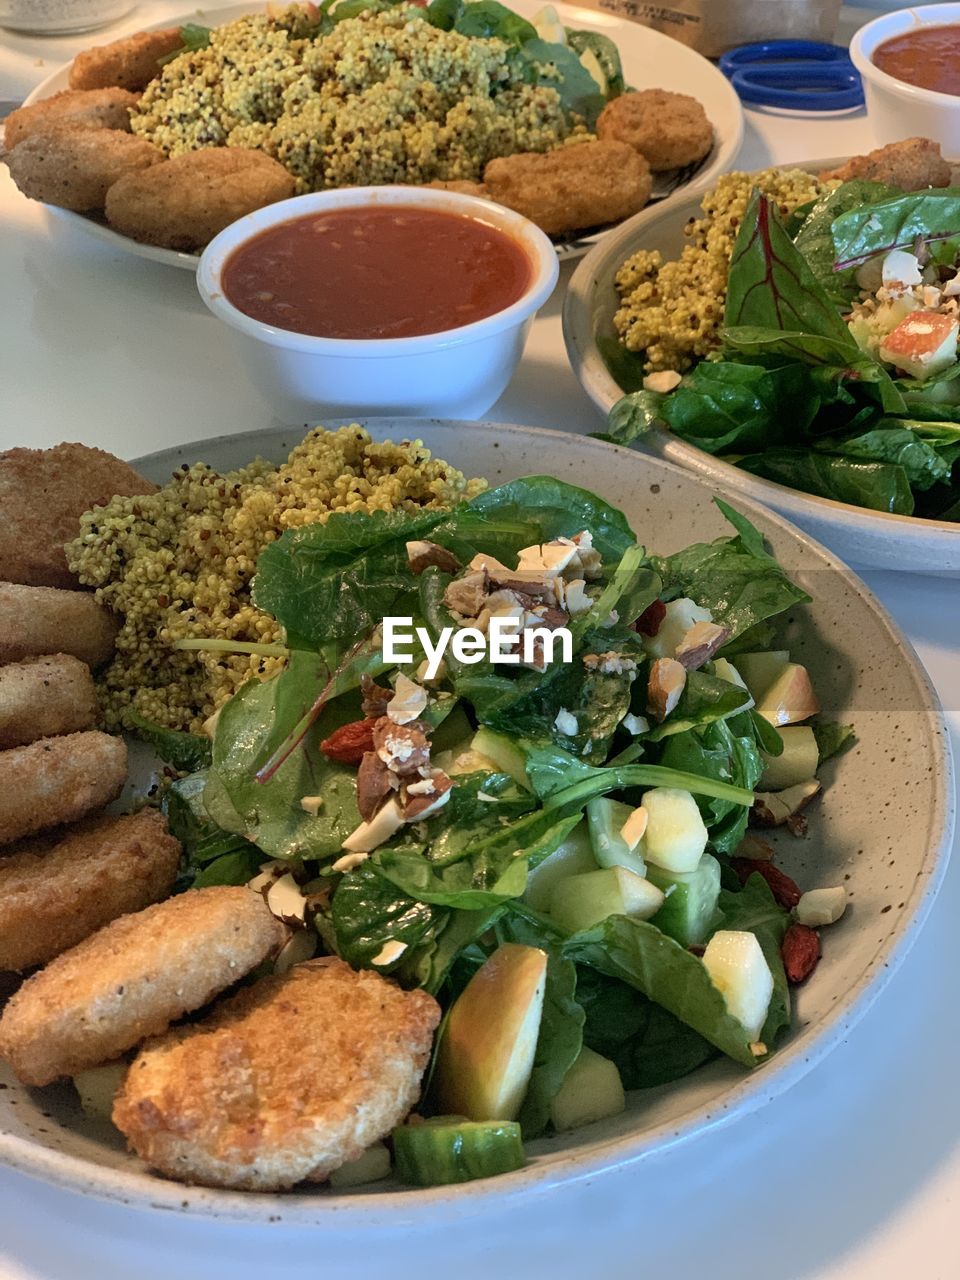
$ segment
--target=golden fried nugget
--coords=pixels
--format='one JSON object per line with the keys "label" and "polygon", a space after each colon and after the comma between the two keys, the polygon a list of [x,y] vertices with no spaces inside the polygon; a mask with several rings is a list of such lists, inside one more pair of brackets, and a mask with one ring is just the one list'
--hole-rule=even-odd
{"label": "golden fried nugget", "polygon": [[180,26],[161,30],[142,32],[83,52],[75,58],[69,72],[69,84],[72,89],[89,89],[118,87],[140,94],[161,71],[160,60],[184,47]]}
{"label": "golden fried nugget", "polygon": [[43,738],[28,745],[0,751],[0,846],[61,824],[74,821],[111,802],[119,793],[127,776],[127,748],[123,738],[92,730],[57,737]]}
{"label": "golden fried nugget", "polygon": [[156,810],[146,809],[134,815],[92,817],[58,833],[59,839],[48,850],[35,852],[27,847],[0,858],[0,969],[19,970],[46,963],[121,915],[138,911],[167,896],[176,880],[180,855],[180,843],[169,834],[164,817]]}
{"label": "golden fried nugget", "polygon": [[121,916],[58,957],[24,983],[0,1016],[0,1052],[23,1082],[39,1086],[115,1058],[150,1035],[158,1034],[177,1018],[206,1004],[212,997],[232,985],[283,944],[287,930],[269,911],[262,897],[243,886],[214,886],[191,890],[133,914]]}
{"label": "golden fried nugget", "polygon": [[25,657],[58,653],[71,654],[94,669],[112,656],[119,623],[115,616],[89,593],[48,587],[37,587],[0,581],[0,663],[16,662]]}
{"label": "golden fried nugget", "polygon": [[651,189],[650,170],[645,160],[626,143],[607,141],[568,145],[546,153],[521,153],[492,160],[485,167],[484,182],[490,198],[528,217],[549,234],[577,231],[618,221],[639,211],[648,201]]}
{"label": "golden fried nugget", "polygon": [[26,745],[40,738],[76,732],[94,726],[97,716],[97,703],[94,683],[89,668],[70,654],[55,654],[50,656],[31,657],[0,667],[0,749]]}
{"label": "golden fried nugget", "polygon": [[295,179],[280,163],[260,151],[242,148],[208,148],[173,158],[150,174],[145,171],[126,175],[107,194],[106,217],[115,230],[142,242],[188,252],[201,249],[229,224],[250,212],[295,194]]}
{"label": "golden fried nugget", "polygon": [[597,136],[602,140],[613,140],[627,143],[643,156],[653,172],[685,167],[697,163],[708,154],[713,144],[713,130],[701,104],[690,96],[660,89],[650,89],[625,93],[610,101],[601,112],[596,125]]}
{"label": "golden fried nugget", "polygon": [[929,187],[945,187],[950,185],[952,178],[951,166],[942,158],[940,145],[927,138],[914,137],[902,141],[889,144],[866,155],[854,157],[841,167],[820,173],[820,181],[836,180],[841,182],[859,179],[883,182],[907,192],[922,190]]}
{"label": "golden fried nugget", "polygon": [[109,188],[125,175],[157,165],[164,160],[163,154],[150,143],[129,133],[107,129],[91,129],[76,125],[57,125],[33,133],[4,157],[12,178],[21,192],[29,198],[77,212],[97,212],[103,209]]}
{"label": "golden fried nugget", "polygon": [[125,462],[103,450],[76,443],[62,443],[50,449],[16,448],[0,453],[0,509],[4,514],[0,526],[0,580],[37,586],[75,588],[78,582],[67,566],[63,545],[78,535],[80,515],[94,507],[108,503],[114,497],[156,493],[156,487]]}
{"label": "golden fried nugget", "polygon": [[285,1189],[309,1177],[318,1181],[391,1131],[417,1101],[440,1011],[433,997],[420,990],[406,992],[378,973],[354,971],[337,959],[299,964],[283,975],[262,980],[218,1006],[201,1023],[174,1030],[146,1044],[132,1064],[114,1104],[113,1119],[139,1156],[168,1176],[199,1184],[259,1190]]}
{"label": "golden fried nugget", "polygon": [[129,112],[138,102],[137,96],[117,87],[89,90],[66,90],[28,106],[21,107],[9,115],[4,122],[4,143],[7,150],[11,150],[32,134],[59,125],[75,125],[86,128],[130,131]]}

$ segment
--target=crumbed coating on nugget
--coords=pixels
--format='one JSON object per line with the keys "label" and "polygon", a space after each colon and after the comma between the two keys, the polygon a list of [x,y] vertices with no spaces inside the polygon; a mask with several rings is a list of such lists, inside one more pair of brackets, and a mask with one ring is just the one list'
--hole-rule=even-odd
{"label": "crumbed coating on nugget", "polygon": [[0,1020],[0,1054],[25,1084],[40,1085],[115,1058],[148,1036],[162,1032],[177,1018],[200,1007],[249,972],[283,943],[287,931],[266,907],[262,897],[243,886],[214,886],[191,890],[136,913],[122,916],[58,957],[24,983],[8,1003]]}
{"label": "crumbed coating on nugget", "polygon": [[28,657],[0,667],[0,749],[26,745],[41,738],[80,731],[93,727],[97,717],[96,689],[88,666],[70,654]]}
{"label": "crumbed coating on nugget", "polygon": [[244,148],[204,149],[183,155],[153,169],[128,174],[111,187],[106,196],[106,217],[115,230],[142,242],[187,252],[201,249],[223,229],[244,215],[295,194],[295,181],[290,172],[263,152]]}
{"label": "crumbed coating on nugget", "polygon": [[33,133],[5,156],[4,160],[18,189],[29,198],[77,212],[97,212],[103,210],[109,188],[126,174],[163,162],[163,154],[151,144],[126,132],[107,129],[94,130],[77,125],[54,125]]}
{"label": "crumbed coating on nugget", "polygon": [[75,588],[77,580],[67,567],[64,544],[78,535],[81,515],[117,496],[135,496],[156,493],[156,487],[125,462],[110,453],[78,443],[63,443],[48,449],[15,448],[0,453],[0,509],[4,514],[0,526],[0,580],[36,586]]}
{"label": "crumbed coating on nugget", "polygon": [[89,593],[49,587],[38,587],[0,581],[0,663],[15,662],[27,656],[70,653],[94,669],[112,656],[119,623],[115,616]]}
{"label": "crumbed coating on nugget", "polygon": [[21,838],[81,818],[111,802],[119,794],[127,775],[127,746],[122,738],[93,730],[56,737],[44,738],[25,746],[0,751],[0,846]]}
{"label": "crumbed coating on nugget", "polygon": [[86,90],[66,90],[12,112],[3,123],[4,146],[10,151],[33,133],[46,130],[52,126],[68,124],[87,128],[130,131],[130,111],[137,105],[138,99],[136,95],[118,87]]}
{"label": "crumbed coating on nugget", "polygon": [[181,30],[179,26],[155,31],[142,32],[80,53],[74,60],[69,73],[69,84],[72,89],[91,89],[117,87],[139,94],[161,71],[160,60],[183,48]]}
{"label": "crumbed coating on nugget", "polygon": [[0,858],[0,969],[20,970],[49,961],[123,914],[139,911],[165,897],[173,886],[179,867],[180,843],[168,833],[166,819],[156,810],[146,809],[135,815],[93,817],[57,833],[57,841],[44,850],[42,838],[33,842],[39,849],[24,848]]}
{"label": "crumbed coating on nugget", "polygon": [[174,1178],[206,1185],[261,1190],[285,1189],[309,1177],[318,1181],[391,1131],[416,1103],[440,1011],[433,998],[421,990],[406,992],[375,972],[355,972],[339,960],[324,960],[298,965],[282,976],[265,979],[223,1003],[202,1023],[175,1030],[145,1045],[131,1066],[114,1105],[113,1118],[134,1150],[153,1167]]}
{"label": "crumbed coating on nugget", "polygon": [[662,171],[689,166],[702,160],[709,152],[713,143],[713,129],[701,104],[694,97],[660,89],[649,89],[624,94],[612,100],[604,107],[597,121],[597,136],[602,140],[612,140],[627,143],[644,157],[653,171]]}
{"label": "crumbed coating on nugget", "polygon": [[951,165],[942,157],[940,144],[924,137],[915,137],[886,145],[863,156],[854,157],[843,166],[820,174],[820,181],[863,179],[887,183],[906,192],[922,190],[929,187],[945,187],[950,185],[952,178]]}
{"label": "crumbed coating on nugget", "polygon": [[570,144],[547,153],[527,153],[491,160],[484,172],[484,184],[490,198],[528,217],[549,234],[560,234],[616,222],[639,211],[649,199],[651,188],[650,170],[645,160],[624,142],[598,141],[580,144]]}

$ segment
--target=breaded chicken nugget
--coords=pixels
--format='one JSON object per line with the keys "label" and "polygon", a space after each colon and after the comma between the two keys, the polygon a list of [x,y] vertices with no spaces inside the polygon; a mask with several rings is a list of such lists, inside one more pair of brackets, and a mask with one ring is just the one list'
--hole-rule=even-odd
{"label": "breaded chicken nugget", "polygon": [[25,746],[0,751],[0,847],[15,840],[81,818],[111,802],[119,793],[127,776],[127,748],[123,738],[92,730],[56,737],[44,738]]}
{"label": "breaded chicken nugget", "polygon": [[22,107],[11,113],[4,122],[4,143],[7,150],[11,150],[32,134],[59,125],[75,125],[87,128],[130,131],[129,112],[138,102],[137,96],[118,87],[90,90],[66,90],[28,106]]}
{"label": "breaded chicken nugget", "polygon": [[0,581],[0,663],[14,662],[28,656],[69,653],[94,669],[112,656],[119,621],[88,592],[29,586]]}
{"label": "breaded chicken nugget", "polygon": [[644,157],[654,172],[684,167],[699,162],[709,153],[713,143],[713,130],[701,104],[691,96],[660,89],[650,89],[625,93],[607,103],[598,118],[596,129],[599,139],[626,142]]}
{"label": "breaded chicken nugget", "polygon": [[950,185],[952,178],[951,166],[942,158],[940,145],[926,138],[914,137],[875,150],[864,156],[855,157],[839,168],[819,174],[821,181],[837,180],[842,182],[860,178],[885,183],[907,192],[922,190],[929,187],[945,187]]}
{"label": "breaded chicken nugget", "polygon": [[159,60],[184,47],[180,27],[174,27],[161,30],[142,32],[83,52],[76,57],[70,69],[69,84],[72,89],[90,89],[117,87],[139,94],[161,71]]}
{"label": "breaded chicken nugget", "polygon": [[650,170],[645,160],[625,142],[599,141],[564,146],[547,153],[521,153],[489,161],[484,172],[484,183],[490,198],[528,217],[549,234],[559,234],[616,222],[637,212],[647,203],[651,189]]}
{"label": "breaded chicken nugget", "polygon": [[26,745],[38,739],[88,729],[96,723],[97,707],[95,688],[89,668],[70,654],[57,654],[49,656],[31,657],[0,667],[0,749]]}
{"label": "breaded chicken nugget", "polygon": [[416,1102],[441,1010],[424,991],[405,992],[376,972],[355,972],[340,960],[308,962],[239,992],[197,1025],[177,1029],[145,1045],[132,1064],[114,1104],[113,1119],[135,1151],[155,1169],[191,1183],[258,1190],[284,1189],[310,1176],[318,1181],[392,1130]]}
{"label": "breaded chicken nugget", "polygon": [[39,1086],[117,1057],[148,1036],[164,1031],[173,1020],[206,1004],[214,996],[235,983],[282,944],[287,930],[268,910],[262,897],[243,886],[217,886],[192,890],[116,920],[50,962],[20,987],[0,1016],[0,1052],[23,1082]]}
{"label": "breaded chicken nugget", "polygon": [[164,817],[156,810],[146,809],[136,815],[92,817],[57,834],[61,837],[45,852],[25,847],[0,859],[0,969],[20,970],[49,961],[119,916],[138,911],[168,895],[178,874],[180,843],[169,834]]}
{"label": "breaded chicken nugget", "polygon": [[242,148],[208,148],[173,158],[150,174],[145,172],[129,174],[108,191],[106,217],[115,230],[142,242],[188,252],[201,249],[229,224],[248,213],[295,194],[295,179],[280,163],[260,151]]}
{"label": "breaded chicken nugget", "polygon": [[129,133],[105,129],[93,130],[76,125],[58,125],[33,133],[3,158],[17,187],[29,198],[77,212],[95,212],[103,210],[108,189],[124,175],[156,165],[164,160],[163,154],[152,144]]}
{"label": "breaded chicken nugget", "polygon": [[76,443],[62,443],[50,449],[15,448],[0,453],[0,560],[0,580],[37,586],[72,588],[78,582],[68,569],[63,545],[78,534],[80,515],[98,505],[105,505],[113,496],[133,496],[156,493],[156,487],[125,462],[103,450]]}

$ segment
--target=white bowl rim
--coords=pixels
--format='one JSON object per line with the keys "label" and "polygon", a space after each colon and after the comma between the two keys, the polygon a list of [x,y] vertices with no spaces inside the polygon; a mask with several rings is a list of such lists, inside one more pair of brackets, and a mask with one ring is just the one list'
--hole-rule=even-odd
{"label": "white bowl rim", "polygon": [[[908,99],[928,102],[932,105],[960,107],[960,96],[930,89],[901,80],[878,67],[871,56],[885,39],[923,27],[960,25],[960,3],[937,3],[904,8],[880,14],[859,28],[851,39],[849,49],[851,59],[859,73],[888,91]],[[894,20],[913,18],[912,24],[900,30],[882,30]],[[863,47],[869,43],[871,35],[879,37],[867,50]],[[934,20],[926,21],[927,16]]]}
{"label": "white bowl rim", "polygon": [[[153,1174],[105,1168],[80,1157],[37,1147],[27,1140],[0,1131],[0,1160],[18,1171],[60,1187],[142,1209],[183,1212],[191,1216],[306,1225],[322,1223],[324,1230],[450,1222],[453,1206],[460,1217],[485,1212],[491,1202],[508,1194],[543,1194],[558,1185],[598,1177],[674,1147],[750,1113],[787,1091],[846,1037],[873,1004],[908,953],[928,915],[945,876],[952,847],[957,803],[950,733],[936,689],[908,639],[876,596],[834,553],[780,515],[752,499],[736,495],[749,517],[759,517],[788,534],[801,549],[820,558],[872,612],[902,654],[916,680],[932,736],[940,741],[938,760],[944,771],[934,810],[940,842],[928,848],[924,866],[914,883],[902,927],[858,976],[840,1007],[807,1041],[786,1045],[762,1074],[747,1074],[707,1111],[695,1105],[688,1114],[644,1132],[597,1143],[584,1151],[562,1155],[544,1172],[534,1163],[514,1173],[453,1186],[340,1195],[223,1191],[179,1184]],[[410,433],[429,424],[455,432],[462,429],[500,436],[512,426],[488,421],[462,423],[447,419],[372,418],[327,420],[324,425],[334,428],[357,421],[367,428]],[[291,429],[274,427],[210,438],[185,447],[201,449],[225,441],[249,440],[253,457],[266,436],[288,435]],[[534,427],[512,427],[543,441],[542,455],[549,458],[551,441],[570,443],[569,433]],[[585,451],[614,449],[635,465],[636,452],[588,437],[580,438]],[[706,485],[707,481],[660,457],[654,464],[677,478]],[[168,448],[132,461],[141,466],[171,454]]]}
{"label": "white bowl rim", "polygon": [[[197,271],[197,286],[205,304],[218,318],[251,337],[271,345],[316,356],[328,356],[343,359],[377,359],[426,354],[483,340],[501,331],[518,327],[548,300],[559,278],[559,260],[552,242],[539,227],[519,213],[483,198],[445,189],[392,185],[344,188],[304,194],[263,207],[230,224],[211,241],[201,255]],[[506,307],[469,324],[444,331],[408,337],[372,339],[349,339],[321,337],[281,329],[250,317],[229,301],[222,289],[221,274],[228,258],[238,247],[266,229],[316,213],[339,209],[368,208],[381,206],[422,207],[466,216],[508,234],[524,251],[531,267],[531,279],[520,298]]]}
{"label": "white bowl rim", "polygon": [[[774,498],[765,496],[765,491],[774,491],[779,511],[789,510],[786,519],[803,517],[805,507],[841,515],[848,526],[874,531],[877,521],[885,522],[893,535],[896,530],[923,530],[940,535],[960,538],[960,523],[870,509],[813,494],[749,473],[658,426],[654,437],[661,442],[669,442],[691,455],[691,461],[678,464],[676,459],[664,459],[703,476],[700,467],[721,468],[723,481],[738,492],[738,496],[758,503],[773,502]],[[688,201],[701,200],[708,188],[697,186],[638,213],[611,232],[609,238],[593,247],[579,262],[569,281],[563,304],[563,333],[568,356],[575,375],[587,395],[605,419],[614,405],[627,394],[619,388],[599,353],[595,353],[602,366],[602,379],[616,389],[617,394],[608,405],[596,378],[584,374],[587,353],[574,341],[572,317],[576,309],[586,310],[593,292],[594,263],[598,258],[626,252],[622,245],[633,238],[635,229]],[[814,172],[835,168],[849,161],[849,155],[809,161],[799,160],[773,166],[781,170],[794,168]],[[956,103],[960,100],[949,95],[941,95]]]}

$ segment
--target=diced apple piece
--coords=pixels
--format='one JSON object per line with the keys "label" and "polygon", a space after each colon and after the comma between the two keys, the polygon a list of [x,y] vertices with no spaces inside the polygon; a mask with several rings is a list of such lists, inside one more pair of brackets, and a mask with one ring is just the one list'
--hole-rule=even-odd
{"label": "diced apple piece", "polygon": [[115,1061],[85,1070],[73,1076],[73,1082],[78,1094],[83,1111],[91,1118],[111,1121],[114,1099],[127,1074],[130,1065],[125,1061]]}
{"label": "diced apple piece", "polygon": [[750,820],[753,825],[766,828],[795,823],[801,811],[821,790],[821,783],[816,779],[811,779],[805,782],[778,792],[755,792],[754,804],[751,811]]}
{"label": "diced apple piece", "polygon": [[842,886],[815,889],[803,893],[794,910],[796,921],[811,927],[818,927],[835,923],[844,914],[847,903],[846,889]]}
{"label": "diced apple piece", "polygon": [[756,702],[760,700],[790,662],[789,651],[765,651],[761,652],[737,654],[733,664],[740,673],[747,688]]}
{"label": "diced apple piece", "polygon": [[549,909],[550,899],[556,884],[567,877],[597,870],[598,866],[586,822],[580,822],[555,851],[529,872],[523,899],[534,911],[545,912]]}
{"label": "diced apple piece", "polygon": [[722,994],[729,1014],[740,1022],[750,1040],[757,1041],[764,1023],[773,991],[773,978],[757,938],[752,932],[721,930],[714,934],[707,945],[702,960],[713,984]]}
{"label": "diced apple piece", "polygon": [[531,789],[526,773],[524,752],[505,736],[482,726],[476,732],[470,745],[472,751],[493,761],[499,770],[509,775],[522,787],[527,790]]}
{"label": "diced apple piece", "polygon": [[680,598],[665,604],[666,611],[656,636],[652,637],[642,637],[643,649],[652,658],[673,657],[683,638],[697,622],[712,622],[712,614],[709,609],[702,608],[689,598]]}
{"label": "diced apple piece", "polygon": [[547,955],[542,949],[506,942],[487,959],[452,1005],[441,1036],[434,1077],[434,1088],[439,1110],[477,1120],[513,1120],[518,1113],[530,1079],[541,1022],[546,977]]}
{"label": "diced apple piece", "polygon": [[691,872],[695,870],[706,847],[708,833],[694,798],[689,792],[674,788],[655,788],[643,794],[643,805],[649,815],[644,840],[644,855],[647,861],[671,872]]}
{"label": "diced apple piece", "polygon": [[550,1103],[550,1117],[554,1127],[559,1132],[574,1129],[623,1112],[626,1107],[626,1098],[618,1067],[612,1062],[583,1045],[579,1055],[569,1070],[559,1090]]}
{"label": "diced apple piece", "polygon": [[612,915],[623,915],[638,919],[649,919],[659,910],[664,900],[663,893],[646,879],[620,865],[565,878],[556,885],[550,900],[549,915],[563,928],[573,932],[589,928]]}
{"label": "diced apple piece", "polygon": [[918,379],[925,379],[948,368],[957,361],[958,321],[956,317],[931,311],[916,311],[900,322],[883,340],[879,348],[880,359]]}
{"label": "diced apple piece", "polygon": [[382,1142],[377,1142],[364,1150],[359,1157],[342,1165],[330,1174],[329,1183],[332,1188],[341,1189],[364,1185],[381,1180],[389,1176],[391,1169],[391,1160],[389,1150]]}
{"label": "diced apple piece", "polygon": [[794,724],[816,714],[820,709],[820,703],[814,691],[806,668],[796,663],[788,663],[780,674],[757,702],[757,713],[774,726]]}
{"label": "diced apple piece", "polygon": [[776,791],[791,787],[812,778],[816,771],[819,761],[819,752],[814,732],[808,725],[782,727],[779,732],[783,742],[783,750],[780,756],[769,756],[762,754],[764,769],[759,783],[764,789]]}

